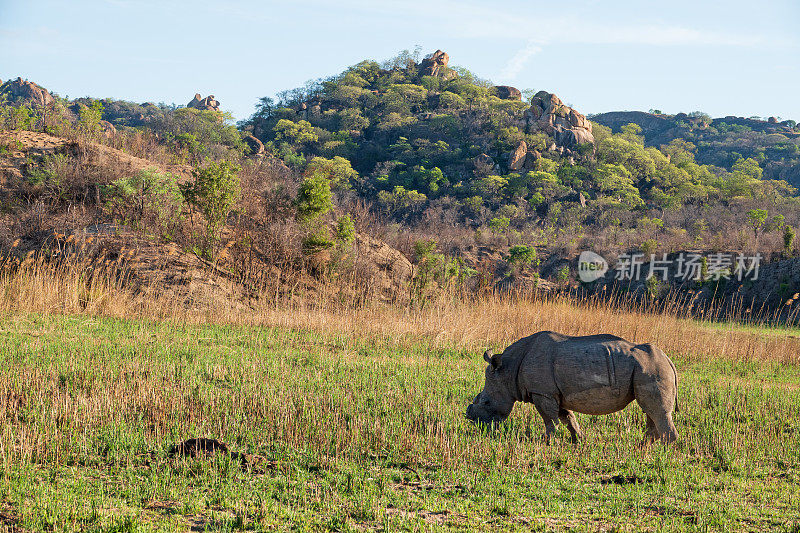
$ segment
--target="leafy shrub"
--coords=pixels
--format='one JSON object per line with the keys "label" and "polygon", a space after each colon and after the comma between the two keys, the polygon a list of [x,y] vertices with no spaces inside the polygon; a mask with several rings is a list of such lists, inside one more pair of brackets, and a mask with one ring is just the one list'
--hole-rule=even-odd
{"label": "leafy shrub", "polygon": [[302,222],[308,222],[328,212],[332,207],[332,197],[330,181],[326,176],[320,173],[312,173],[305,178],[301,184],[298,193],[295,204],[297,211],[297,219]]}
{"label": "leafy shrub", "polygon": [[537,252],[535,246],[523,245],[516,245],[509,248],[508,264],[511,266],[518,266],[523,267],[537,261]]}
{"label": "leafy shrub", "polygon": [[658,242],[654,239],[647,239],[640,245],[640,250],[646,260],[650,258],[653,253],[654,255],[658,247]]}
{"label": "leafy shrub", "polygon": [[320,227],[315,230],[308,233],[302,240],[302,250],[305,255],[311,255],[333,247],[335,243],[329,237],[324,227]]}
{"label": "leafy shrub", "polygon": [[352,219],[348,213],[337,220],[336,231],[336,237],[337,241],[345,245],[351,244],[355,239],[356,232],[355,231],[355,227]]}
{"label": "leafy shrub", "polygon": [[25,166],[26,170],[25,179],[38,190],[41,197],[51,203],[58,203],[66,200],[69,195],[70,186],[66,175],[69,162],[68,157],[64,154],[54,154],[45,157],[38,165],[33,161],[27,162]]}
{"label": "leafy shrub", "polygon": [[123,223],[136,227],[154,229],[162,238],[173,238],[177,226],[183,218],[183,198],[175,176],[167,173],[160,173],[157,169],[151,168],[141,171],[130,177],[117,179],[107,186],[105,193],[108,198],[105,206],[113,212],[115,218]]}
{"label": "leafy shrub", "polygon": [[213,257],[220,230],[225,223],[241,192],[238,174],[240,167],[228,161],[210,163],[202,168],[197,167],[192,172],[195,181],[185,185],[181,188],[184,197],[189,204],[195,206],[203,213],[205,220],[205,238],[203,244],[203,253],[209,257]]}

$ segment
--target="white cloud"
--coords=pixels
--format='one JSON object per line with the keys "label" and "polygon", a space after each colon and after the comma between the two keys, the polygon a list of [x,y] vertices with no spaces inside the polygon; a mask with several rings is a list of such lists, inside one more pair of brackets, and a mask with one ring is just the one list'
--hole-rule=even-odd
{"label": "white cloud", "polygon": [[539,45],[533,42],[529,42],[526,46],[517,51],[515,55],[510,58],[498,75],[500,82],[515,80],[522,71],[532,56],[542,51],[542,49]]}

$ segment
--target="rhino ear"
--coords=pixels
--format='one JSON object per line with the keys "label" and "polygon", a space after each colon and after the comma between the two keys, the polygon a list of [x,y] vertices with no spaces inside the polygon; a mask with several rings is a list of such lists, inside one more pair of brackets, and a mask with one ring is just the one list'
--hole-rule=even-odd
{"label": "rhino ear", "polygon": [[501,369],[502,365],[501,354],[496,354],[492,356],[491,361],[490,363],[495,370]]}
{"label": "rhino ear", "polygon": [[492,350],[490,349],[484,353],[484,360],[491,365],[494,370],[501,368],[502,364],[501,357],[502,354],[494,354]]}

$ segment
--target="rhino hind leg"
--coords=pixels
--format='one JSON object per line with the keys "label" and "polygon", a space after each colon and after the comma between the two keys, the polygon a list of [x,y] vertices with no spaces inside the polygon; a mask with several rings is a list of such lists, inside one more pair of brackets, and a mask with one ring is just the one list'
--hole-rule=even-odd
{"label": "rhino hind leg", "polygon": [[559,409],[559,418],[567,427],[570,432],[573,444],[584,438],[584,436],[573,412],[566,409]]}

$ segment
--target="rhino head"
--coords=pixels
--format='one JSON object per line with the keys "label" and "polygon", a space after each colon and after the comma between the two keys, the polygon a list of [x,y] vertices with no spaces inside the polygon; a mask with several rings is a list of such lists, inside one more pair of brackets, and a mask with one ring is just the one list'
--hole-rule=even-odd
{"label": "rhino head", "polygon": [[485,382],[483,390],[476,396],[472,403],[467,407],[466,416],[471,421],[484,424],[499,423],[505,420],[511,412],[515,401],[514,395],[510,392],[514,382],[515,377],[503,363],[501,354],[493,354],[491,350],[487,350],[484,354],[484,358],[488,364],[485,373]]}

